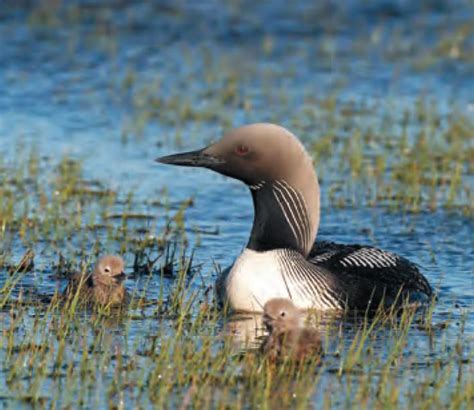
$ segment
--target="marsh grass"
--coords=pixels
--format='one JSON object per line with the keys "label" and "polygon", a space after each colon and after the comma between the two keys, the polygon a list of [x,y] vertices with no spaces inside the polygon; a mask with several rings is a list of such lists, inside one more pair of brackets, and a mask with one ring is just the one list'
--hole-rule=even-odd
{"label": "marsh grass", "polygon": [[[435,105],[420,99],[412,110],[407,110],[401,120],[397,115],[386,115],[384,119],[376,123],[359,122],[357,113],[350,121],[350,133],[340,130],[327,130],[322,138],[313,138],[312,149],[317,168],[322,170],[323,181],[326,174],[351,176],[342,181],[329,181],[329,189],[332,202],[349,206],[364,204],[375,206],[387,206],[393,209],[405,209],[412,212],[433,211],[442,208],[457,210],[467,215],[472,215],[473,195],[471,161],[473,120],[464,113],[455,111],[442,115]],[[328,112],[323,109],[314,120],[324,124],[328,123],[328,116],[336,117],[336,122],[346,122],[343,105]],[[379,118],[384,115],[383,110],[377,109]]]}
{"label": "marsh grass", "polygon": [[[351,84],[344,84],[355,60],[374,60],[374,71],[392,69],[403,72],[407,67],[429,72],[446,68],[446,76],[452,75],[451,67],[458,67],[460,72],[471,73],[474,62],[472,9],[465,5],[467,12],[459,15],[434,3],[422,6],[429,17],[397,20],[397,24],[387,24],[386,10],[376,2],[368,2],[366,13],[373,21],[362,20],[354,25],[354,16],[343,7],[323,2],[305,6],[300,23],[313,29],[313,23],[322,31],[307,44],[308,50],[296,48],[288,51],[294,63],[279,66],[271,63],[273,54],[281,46],[279,37],[268,34],[256,39],[266,57],[261,61],[255,58],[255,50],[243,55],[233,48],[224,50],[203,45],[195,52],[194,47],[178,46],[179,70],[175,66],[174,54],[170,56],[170,65],[142,72],[142,59],[126,59],[126,69],[117,71],[106,85],[106,105],[115,100],[126,113],[120,136],[125,142],[137,138],[146,138],[147,131],[159,129],[160,142],[179,146],[189,143],[197,131],[205,131],[206,139],[217,138],[221,131],[246,122],[267,121],[282,123],[307,141],[332,203],[341,206],[369,205],[416,212],[446,208],[472,216],[474,199],[473,186],[473,124],[471,110],[446,98],[430,97],[428,91],[413,96],[406,102],[391,101],[390,93],[374,102],[363,98],[351,99],[354,90]],[[69,51],[73,56],[81,46],[88,51],[101,52],[106,61],[116,66],[120,35],[133,33],[138,22],[143,23],[142,11],[124,4],[112,9],[106,6],[89,7],[79,4],[57,3],[44,0],[26,9],[28,27],[32,30],[63,29],[67,27],[81,27],[87,21],[87,33],[65,31],[73,48]],[[316,69],[327,66],[339,81],[330,91],[309,86],[295,94],[292,83],[309,82],[304,67],[313,68],[312,59],[318,59]],[[195,28],[184,4],[169,8],[160,6],[147,8],[150,20],[169,17],[178,31],[187,34],[186,27]],[[252,33],[253,23],[232,12],[240,8],[233,1],[223,4],[222,14],[229,13]],[[94,190],[89,186],[74,185],[70,188],[86,194],[112,196],[112,192]],[[355,31],[350,39],[338,34],[334,27],[360,25],[361,29]],[[33,154],[27,170],[21,172],[38,172],[39,161]],[[399,5],[401,13],[418,16],[419,9]],[[433,18],[440,12],[446,12],[447,19]],[[103,102],[94,100],[92,105],[99,106]],[[72,169],[68,169],[69,178],[74,178]],[[351,45],[351,53],[346,49],[348,40]],[[335,181],[334,169],[340,177]],[[301,58],[300,54],[314,57]]]}
{"label": "marsh grass", "polygon": [[[458,408],[469,407],[474,402],[472,337],[464,333],[466,317],[457,313],[442,323],[432,323],[433,306],[424,315],[410,308],[398,313],[379,312],[375,315],[343,316],[317,315],[313,321],[323,335],[325,355],[302,362],[287,360],[272,363],[259,352],[263,332],[255,317],[246,331],[242,319],[232,317],[215,304],[212,276],[204,275],[187,244],[184,213],[193,200],[187,200],[173,208],[157,206],[160,223],[150,225],[150,216],[134,214],[135,196],[110,191],[98,182],[91,183],[83,180],[80,162],[65,157],[56,164],[45,163],[34,156],[26,156],[31,160],[4,164],[1,214],[4,263],[0,299],[0,370],[4,376],[0,393],[9,404],[56,408],[83,406],[89,407],[242,408],[306,408],[317,403],[324,407],[376,407]],[[131,295],[131,303],[119,309],[85,304],[76,293],[65,301],[58,285],[45,295],[38,294],[31,279],[45,258],[58,257],[56,265],[42,270],[45,282],[53,278],[61,284],[72,270],[90,271],[96,253],[111,245],[133,257],[132,272],[126,284]],[[32,246],[36,252],[14,262],[8,255],[8,248],[20,249]],[[28,185],[29,196],[23,195]]]}
{"label": "marsh grass", "polygon": [[[87,311],[70,306],[67,310],[58,297],[48,304],[13,302],[2,315],[2,332],[0,342],[2,366],[11,400],[28,402],[37,406],[60,407],[71,405],[98,406],[179,407],[184,403],[193,407],[240,408],[257,406],[263,408],[306,408],[315,397],[326,409],[333,405],[370,407],[463,408],[474,400],[472,362],[473,352],[462,326],[458,326],[455,337],[445,337],[456,328],[451,325],[435,330],[428,317],[408,308],[398,315],[380,312],[375,315],[354,317],[341,322],[340,317],[327,317],[317,325],[325,335],[325,356],[302,362],[283,360],[277,364],[269,361],[259,353],[257,339],[244,349],[236,344],[233,335],[225,331],[226,318],[213,304],[202,310],[202,301],[193,297],[193,289],[187,289],[174,299],[157,301],[160,308],[152,307],[141,311],[140,333],[133,333],[139,312],[132,307],[122,310],[95,309]],[[419,347],[408,343],[408,333],[418,332]],[[184,265],[178,276],[188,276]]]}
{"label": "marsh grass", "polygon": [[[66,157],[60,160],[58,164],[50,164],[47,160],[39,161],[33,148],[30,152],[19,151],[6,167],[0,182],[0,223],[2,227],[0,234],[1,243],[0,254],[3,267],[9,269],[17,264],[10,257],[11,249],[29,248],[31,244],[57,254],[66,265],[68,259],[77,259],[78,255],[84,257],[84,262],[92,253],[97,254],[106,246],[113,243],[113,247],[121,252],[142,253],[161,255],[172,241],[183,229],[183,212],[191,203],[189,199],[182,202],[174,213],[166,204],[167,200],[164,194],[160,199],[154,207],[157,217],[131,211],[138,204],[132,193],[118,195],[105,187],[98,181],[85,180],[82,175],[82,166],[79,161]],[[163,236],[155,236],[157,230]]]}
{"label": "marsh grass", "polygon": [[[80,163],[68,157],[52,165],[33,154],[18,153],[18,157],[3,165],[1,207],[3,268],[0,295],[0,371],[4,376],[0,393],[9,404],[59,408],[81,406],[91,407],[240,408],[306,408],[316,404],[321,407],[426,408],[470,408],[474,401],[473,337],[465,332],[466,312],[448,312],[443,321],[433,322],[434,303],[423,313],[412,309],[357,316],[316,315],[313,323],[322,332],[325,354],[299,363],[289,360],[273,363],[259,353],[263,332],[256,319],[245,332],[242,319],[234,318],[217,306],[213,294],[213,276],[205,273],[195,261],[186,237],[185,210],[193,204],[190,198],[171,208],[164,197],[154,202],[158,218],[132,212],[138,203],[134,195],[110,191],[98,181],[85,181]],[[69,302],[61,298],[61,284],[72,270],[89,271],[96,254],[112,247],[130,257],[132,271],[126,284],[131,294],[131,303],[121,309],[85,305],[76,293]],[[342,146],[322,145],[322,151],[342,149],[338,155],[357,156],[349,165],[354,171],[354,179],[363,178],[365,166],[364,154],[342,141]],[[34,275],[44,275],[40,281],[59,281],[58,285],[41,296],[35,289]],[[25,251],[25,258],[13,259],[10,251],[35,248],[35,255]],[[396,149],[411,150],[410,140],[395,144]],[[390,167],[388,158],[379,168]],[[378,175],[384,184],[385,170]],[[361,132],[355,140],[365,138]]]}
{"label": "marsh grass", "polygon": [[[434,315],[434,303],[424,314],[408,309],[399,314],[348,316],[316,315],[313,323],[323,335],[325,355],[300,364],[288,360],[274,364],[258,353],[263,333],[256,319],[233,318],[216,306],[213,296],[213,273],[202,271],[192,252],[192,239],[185,215],[194,198],[172,205],[165,188],[158,198],[143,200],[131,192],[114,191],[100,181],[86,179],[81,162],[69,156],[51,161],[35,146],[0,158],[0,399],[7,407],[62,408],[188,408],[421,408],[466,409],[474,406],[473,334],[465,331],[469,311],[453,306]],[[216,44],[185,44],[188,27],[195,28],[182,4],[153,7],[146,19],[127,2],[110,6],[43,0],[28,8],[11,1],[16,23],[26,14],[23,30],[31,30],[35,52],[45,48],[48,61],[57,58],[62,71],[65,57],[74,62],[60,88],[48,89],[41,104],[52,98],[54,117],[80,81],[89,91],[79,99],[101,114],[109,112],[110,104],[124,115],[116,135],[125,143],[150,142],[175,146],[199,146],[233,126],[262,120],[282,123],[303,139],[314,159],[329,204],[344,207],[386,207],[392,211],[434,212],[441,208],[472,217],[474,157],[472,111],[446,100],[441,92],[440,103],[421,93],[402,103],[388,94],[372,102],[363,91],[350,84],[361,60],[375,60],[373,71],[435,70],[450,78],[455,73],[470,72],[474,61],[472,13],[452,19],[396,19],[396,24],[386,24],[386,14],[368,26],[332,3],[314,2],[301,19],[318,35],[293,37],[286,43],[277,29],[251,41],[256,48],[237,47],[218,31]],[[89,271],[98,253],[120,252],[129,263],[127,286],[133,301],[123,309],[84,305],[77,295],[65,302],[60,291],[71,271]],[[181,42],[175,43],[159,33],[142,55],[139,43],[126,43],[128,34],[144,43],[143,30],[156,33],[146,20],[157,21],[164,14],[169,16]],[[261,32],[239,8],[240,2],[230,2],[232,20],[244,28],[236,42],[246,43],[245,32]],[[98,59],[107,70],[107,79],[89,79],[89,63]],[[158,50],[169,62],[142,66]],[[20,258],[31,248],[36,252],[26,270]],[[349,41],[345,36],[343,27],[361,27]],[[334,79],[326,90],[318,81],[329,73]],[[25,84],[24,74],[10,74],[13,83]],[[149,213],[136,213],[144,204]],[[324,73],[320,76],[307,76],[312,71]]]}

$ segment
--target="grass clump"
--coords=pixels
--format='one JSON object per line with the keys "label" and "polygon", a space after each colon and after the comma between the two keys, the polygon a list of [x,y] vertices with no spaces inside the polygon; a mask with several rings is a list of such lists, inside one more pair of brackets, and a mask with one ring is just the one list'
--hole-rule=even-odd
{"label": "grass clump", "polygon": [[[82,406],[100,408],[120,406],[134,407],[305,408],[315,403],[327,408],[360,405],[378,408],[411,406],[442,408],[469,405],[474,401],[472,388],[473,356],[471,336],[466,331],[467,315],[454,310],[444,323],[433,323],[430,313],[423,316],[411,309],[400,315],[380,313],[374,317],[362,317],[319,315],[315,323],[323,337],[325,355],[301,362],[287,360],[277,363],[268,360],[258,350],[264,333],[258,316],[236,317],[222,311],[214,301],[214,277],[206,273],[189,250],[184,213],[193,201],[188,199],[170,209],[164,197],[154,202],[161,217],[158,223],[147,214],[134,213],[138,201],[133,195],[110,191],[98,181],[92,183],[84,180],[80,162],[66,158],[52,165],[36,160],[5,163],[0,189],[9,193],[3,198],[0,217],[5,228],[2,234],[3,264],[0,297],[0,354],[4,384],[1,393],[12,406],[26,404],[38,407]],[[88,271],[97,253],[110,248],[121,250],[131,269],[125,283],[132,300],[120,309],[85,304],[74,294],[69,302],[60,297],[63,285],[72,271]],[[14,260],[7,249],[14,249],[16,254],[27,245],[35,251]],[[30,195],[24,197],[26,186]]]}

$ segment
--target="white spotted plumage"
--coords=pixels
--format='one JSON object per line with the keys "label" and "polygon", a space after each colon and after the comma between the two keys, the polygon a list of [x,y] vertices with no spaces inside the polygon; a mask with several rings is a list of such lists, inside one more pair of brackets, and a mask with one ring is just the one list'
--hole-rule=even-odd
{"label": "white spotted plumage", "polygon": [[254,191],[261,189],[266,183],[267,182],[263,180],[255,184],[251,185],[249,185],[249,188]]}
{"label": "white spotted plumage", "polygon": [[[348,267],[350,266],[357,267],[383,268],[388,267],[397,267],[397,258],[393,254],[379,249],[367,247],[358,249],[340,259],[340,262],[343,266]],[[324,254],[320,256],[321,258]]]}

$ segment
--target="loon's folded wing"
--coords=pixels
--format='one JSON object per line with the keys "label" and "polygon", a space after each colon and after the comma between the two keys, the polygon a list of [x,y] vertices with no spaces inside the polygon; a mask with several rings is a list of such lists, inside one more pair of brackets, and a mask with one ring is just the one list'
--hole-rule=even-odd
{"label": "loon's folded wing", "polygon": [[339,286],[341,292],[347,294],[349,307],[363,306],[367,304],[367,299],[371,297],[375,303],[385,297],[388,303],[401,292],[406,293],[420,294],[429,297],[433,294],[431,287],[416,265],[405,258],[390,252],[369,246],[336,244],[336,243],[319,241],[314,244],[307,261],[327,271]]}

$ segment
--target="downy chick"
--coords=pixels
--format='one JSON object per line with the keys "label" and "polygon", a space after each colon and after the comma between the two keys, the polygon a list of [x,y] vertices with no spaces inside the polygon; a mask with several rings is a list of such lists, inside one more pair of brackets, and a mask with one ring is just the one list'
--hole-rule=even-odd
{"label": "downy chick", "polygon": [[124,270],[124,262],[121,257],[113,255],[107,255],[99,259],[92,273],[85,276],[78,273],[72,277],[66,289],[65,294],[71,297],[77,293],[79,286],[79,296],[82,301],[90,302],[106,306],[119,305],[125,302],[126,298],[126,291],[123,282],[126,277]]}
{"label": "downy chick", "polygon": [[322,343],[318,332],[314,329],[304,327],[302,323],[302,314],[295,306],[291,300],[283,298],[274,298],[265,303],[264,307],[263,322],[270,334],[263,343],[262,348],[263,352],[272,360],[279,359],[285,357],[290,357],[299,361],[312,356],[320,356],[322,353]]}

